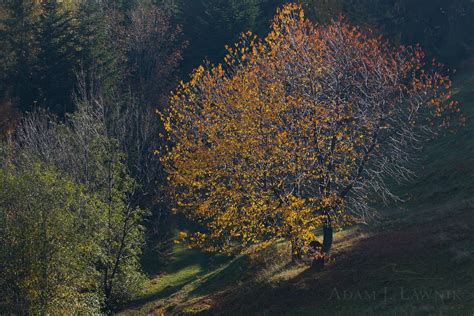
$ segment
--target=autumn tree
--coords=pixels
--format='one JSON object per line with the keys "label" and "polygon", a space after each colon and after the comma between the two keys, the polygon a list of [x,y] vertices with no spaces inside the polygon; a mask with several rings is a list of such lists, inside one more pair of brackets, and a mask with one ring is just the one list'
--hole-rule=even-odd
{"label": "autumn tree", "polygon": [[412,155],[423,141],[439,128],[448,124],[447,116],[458,111],[456,102],[449,102],[451,81],[439,72],[441,65],[425,65],[423,53],[419,47],[394,47],[380,38],[365,34],[341,20],[334,21],[327,26],[316,26],[306,19],[301,8],[296,5],[285,5],[275,16],[271,31],[263,41],[250,33],[243,34],[240,42],[230,48],[224,64],[195,70],[190,81],[182,84],[172,96],[170,109],[161,115],[173,146],[162,156],[177,210],[202,225],[202,230],[188,237],[190,244],[210,250],[230,252],[281,238],[290,241],[297,256],[308,241],[316,238],[314,231],[329,219],[340,224],[350,220],[368,221],[371,216],[370,202],[375,195],[387,200],[397,198],[389,189],[387,178],[402,182],[414,175],[410,165]]}

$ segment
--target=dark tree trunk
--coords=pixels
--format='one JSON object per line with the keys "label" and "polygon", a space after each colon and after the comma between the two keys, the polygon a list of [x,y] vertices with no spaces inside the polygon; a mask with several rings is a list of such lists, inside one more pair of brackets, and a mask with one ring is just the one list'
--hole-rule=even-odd
{"label": "dark tree trunk", "polygon": [[322,251],[325,253],[329,252],[331,248],[333,240],[333,231],[331,219],[329,215],[328,215],[324,225],[323,228],[323,242]]}
{"label": "dark tree trunk", "polygon": [[326,258],[326,254],[330,251],[332,245],[333,239],[333,231],[331,219],[329,214],[326,213],[327,217],[323,227],[323,241],[322,245],[318,243],[320,248],[317,250],[319,255],[314,258],[311,265],[311,269],[316,272],[322,271],[324,267]]}

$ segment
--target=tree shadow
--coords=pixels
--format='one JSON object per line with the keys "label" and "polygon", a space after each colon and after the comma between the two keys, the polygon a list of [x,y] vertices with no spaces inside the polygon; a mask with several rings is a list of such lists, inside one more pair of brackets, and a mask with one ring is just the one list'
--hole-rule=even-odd
{"label": "tree shadow", "polygon": [[[231,258],[222,254],[208,253],[195,249],[188,249],[181,245],[174,245],[167,264],[161,265],[153,270],[152,268],[148,267],[148,271],[153,271],[150,277],[160,279],[160,277],[169,279],[170,284],[152,293],[134,300],[124,306],[119,310],[134,309],[152,302],[158,300],[166,298],[178,292],[191,283],[215,270],[231,261]],[[182,273],[189,269],[193,270],[195,268],[197,272]],[[151,260],[148,264],[153,263]]]}
{"label": "tree shadow", "polygon": [[193,277],[183,282],[168,286],[160,290],[149,295],[147,295],[132,301],[127,304],[120,309],[122,311],[127,309],[131,309],[131,310],[139,308],[152,302],[158,300],[166,298],[179,291],[187,285],[194,281]]}
{"label": "tree shadow", "polygon": [[[390,311],[405,313],[407,308],[419,314],[425,309],[432,311],[440,308],[446,311],[468,304],[474,297],[466,289],[474,284],[465,278],[470,268],[469,263],[459,264],[449,254],[450,248],[442,245],[435,236],[448,236],[462,248],[472,243],[474,237],[466,229],[460,230],[463,224],[472,220],[472,213],[460,213],[457,218],[445,219],[406,226],[404,230],[384,232],[362,238],[334,252],[333,260],[320,272],[307,269],[286,280],[274,282],[266,280],[235,285],[227,291],[215,292],[206,298],[212,305],[199,315],[274,315],[287,314],[310,315],[332,315],[379,314]],[[454,290],[453,286],[463,284],[464,292],[457,292],[465,299],[454,301],[440,301],[434,293],[423,301],[402,297],[421,289],[430,289],[441,292]],[[443,239],[443,243],[449,242]]]}
{"label": "tree shadow", "polygon": [[242,281],[251,276],[253,270],[249,268],[250,264],[248,256],[242,255],[232,260],[227,264],[220,269],[215,273],[206,278],[206,280],[197,286],[191,293],[191,295],[200,296],[207,295],[215,291],[224,289],[237,283]]}

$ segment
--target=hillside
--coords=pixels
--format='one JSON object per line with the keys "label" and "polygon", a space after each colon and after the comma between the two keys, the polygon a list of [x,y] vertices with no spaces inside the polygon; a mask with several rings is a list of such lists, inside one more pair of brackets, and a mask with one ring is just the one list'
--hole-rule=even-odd
{"label": "hillside", "polygon": [[[119,0],[16,0],[0,2],[0,315],[254,315],[474,315],[474,239],[472,232],[474,198],[474,38],[472,34],[474,0],[392,0],[380,1],[328,0]],[[324,269],[311,269],[310,250],[321,259],[317,239],[322,243]]]}
{"label": "hillside", "polygon": [[152,277],[142,298],[132,304],[120,314],[126,315],[163,314],[228,314],[346,315],[469,315],[474,312],[474,279],[470,278],[474,273],[474,236],[471,231],[474,220],[474,72],[463,70],[455,78],[455,98],[461,102],[468,123],[458,131],[441,137],[426,146],[420,160],[421,172],[418,180],[400,189],[408,202],[381,210],[381,219],[369,227],[356,227],[337,233],[331,261],[322,273],[312,273],[303,265],[290,265],[285,244],[275,245],[262,253],[251,253],[231,260],[217,255],[209,255],[175,245],[173,261],[163,271]]}

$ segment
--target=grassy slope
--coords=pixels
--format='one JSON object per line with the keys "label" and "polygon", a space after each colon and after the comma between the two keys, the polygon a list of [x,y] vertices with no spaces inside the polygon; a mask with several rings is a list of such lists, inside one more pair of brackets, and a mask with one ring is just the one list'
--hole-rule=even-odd
{"label": "grassy slope", "polygon": [[356,315],[474,315],[474,72],[465,72],[456,77],[456,98],[462,102],[467,124],[456,134],[443,137],[429,144],[425,150],[421,162],[423,166],[419,180],[404,188],[408,201],[404,206],[385,211],[384,219],[372,227],[357,227],[337,234],[332,262],[322,273],[313,273],[300,266],[288,265],[285,257],[284,244],[276,245],[265,254],[243,256],[232,260],[185,249],[177,245],[175,249],[175,260],[160,274],[151,279],[143,297],[125,310],[123,314],[225,314]]}

